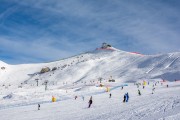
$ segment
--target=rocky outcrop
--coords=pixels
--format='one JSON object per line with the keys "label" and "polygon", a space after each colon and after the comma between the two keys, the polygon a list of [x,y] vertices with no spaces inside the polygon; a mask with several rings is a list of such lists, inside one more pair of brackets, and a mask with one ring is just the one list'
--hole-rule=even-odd
{"label": "rocky outcrop", "polygon": [[50,71],[50,68],[48,67],[44,67],[46,68],[42,68],[40,72],[41,73],[45,73]]}

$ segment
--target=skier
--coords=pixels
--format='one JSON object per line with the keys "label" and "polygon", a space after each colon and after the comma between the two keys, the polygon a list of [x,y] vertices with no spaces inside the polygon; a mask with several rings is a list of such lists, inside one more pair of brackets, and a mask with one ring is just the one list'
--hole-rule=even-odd
{"label": "skier", "polygon": [[92,95],[89,101],[89,105],[88,108],[90,108],[93,101],[92,100]]}
{"label": "skier", "polygon": [[123,85],[121,89],[122,91],[123,89]]}
{"label": "skier", "polygon": [[141,94],[141,93],[139,89],[138,90],[139,97]]}
{"label": "skier", "polygon": [[38,110],[40,110],[40,104],[38,104]]}
{"label": "skier", "polygon": [[155,87],[153,87],[152,91],[152,95],[153,93],[154,95]]}
{"label": "skier", "polygon": [[83,102],[84,100],[84,96],[82,96]]}
{"label": "skier", "polygon": [[75,101],[77,98],[77,96],[75,96]]}
{"label": "skier", "polygon": [[129,95],[127,91],[126,96],[126,101],[127,103],[129,99]]}
{"label": "skier", "polygon": [[126,94],[124,94],[124,97],[123,102],[127,101],[126,100]]}
{"label": "skier", "polygon": [[167,89],[169,87],[167,83]]}
{"label": "skier", "polygon": [[146,86],[143,86],[143,90],[145,87]]}

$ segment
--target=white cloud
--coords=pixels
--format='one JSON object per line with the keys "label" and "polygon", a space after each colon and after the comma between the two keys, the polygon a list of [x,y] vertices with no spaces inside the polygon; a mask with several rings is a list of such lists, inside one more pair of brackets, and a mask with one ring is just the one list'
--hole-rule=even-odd
{"label": "white cloud", "polygon": [[[11,28],[5,28],[18,35],[24,34],[28,36],[23,41],[22,37],[19,42],[10,40],[10,37],[4,41],[2,36],[0,40],[5,42],[0,46],[12,47],[14,51],[21,52],[20,48],[26,50],[22,53],[37,57],[49,59],[55,59],[59,57],[64,57],[82,52],[83,51],[93,49],[103,42],[106,41],[117,47],[130,51],[139,50],[137,51],[147,53],[166,52],[170,52],[179,50],[180,38],[179,32],[180,24],[179,9],[163,2],[159,1],[149,1],[141,0],[135,1],[131,0],[125,1],[113,0],[102,0],[88,1],[84,2],[80,0],[70,0],[66,1],[62,0],[51,0],[53,1],[45,0],[38,1],[34,0],[15,0],[19,5],[18,9],[25,9],[20,7],[24,6],[29,9],[30,7],[29,11],[33,10],[42,13],[37,15],[32,13],[28,14],[32,15],[38,22],[42,23],[43,28],[38,28],[38,26],[28,27],[30,26],[21,26],[16,28],[22,28],[17,31]],[[26,29],[30,29],[35,32],[36,36],[32,34]],[[32,42],[27,42],[26,39],[32,40]],[[28,44],[29,48],[23,47]],[[13,43],[14,45],[9,45],[9,42]],[[58,47],[56,46],[61,45]]]}

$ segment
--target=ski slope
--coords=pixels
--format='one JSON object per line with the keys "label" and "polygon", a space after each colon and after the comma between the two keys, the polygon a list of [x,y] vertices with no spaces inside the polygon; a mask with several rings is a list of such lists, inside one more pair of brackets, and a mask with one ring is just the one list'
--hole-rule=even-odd
{"label": "ski slope", "polygon": [[[33,119],[41,120],[57,120],[61,119],[66,120],[72,119],[83,120],[92,120],[96,119],[103,120],[107,119],[112,120],[117,120],[121,119],[126,120],[147,119],[145,120],[157,119],[161,120],[168,119],[172,120],[176,119],[180,119],[180,92],[179,94],[180,86],[180,52],[155,55],[145,55],[122,51],[112,47],[109,49],[98,49],[68,58],[59,60],[53,62],[36,64],[30,64],[10,65],[0,61],[0,115],[3,120],[25,120],[35,120]],[[142,83],[144,80],[151,83],[145,89],[139,88],[133,83]],[[127,103],[122,103],[123,96],[127,91],[130,95],[130,101]],[[93,95],[93,103],[92,108],[87,109],[89,97]],[[153,85],[157,84],[157,80],[160,83],[156,86],[155,94],[151,94],[152,92]],[[46,67],[50,68],[50,71],[43,73],[39,72]],[[112,98],[108,99],[110,93],[106,92],[107,86],[112,94]],[[51,101],[52,96],[56,96],[57,102],[53,103]],[[142,96],[138,96],[137,92],[138,88],[142,92]],[[37,103],[41,104],[41,110],[37,111]],[[109,79],[115,79],[115,83],[108,82]],[[100,77],[102,83],[103,87],[100,87]],[[75,96],[79,96],[77,100],[73,100]],[[85,96],[85,101],[82,100],[81,96]],[[45,82],[47,82],[47,88],[45,91]],[[169,84],[169,88],[165,87]],[[51,70],[56,67],[56,70]],[[120,89],[124,86],[123,90]],[[37,79],[38,81],[38,87],[37,84]]]}
{"label": "ski slope", "polygon": [[[51,120],[67,120],[71,119],[78,120],[132,120],[140,120],[138,119],[145,120],[180,120],[180,93],[179,95],[180,87],[180,82],[174,82],[168,83],[170,88],[166,88],[166,85],[161,86],[160,84],[157,84],[156,89],[154,94],[151,94],[151,90],[153,82],[152,82],[147,86],[143,90],[141,85],[139,89],[141,90],[142,94],[141,96],[138,96],[137,91],[138,88],[134,85],[130,84],[122,90],[118,88],[111,91],[112,95],[112,98],[109,98],[109,93],[105,92],[100,93],[96,92],[89,95],[85,95],[85,100],[82,99],[80,94],[76,100],[72,97],[64,100],[60,100],[57,102],[51,103],[53,102],[41,102],[41,110],[37,110],[37,104],[21,105],[8,107],[4,108],[0,107],[0,113],[1,119],[6,120]],[[129,91],[130,99],[128,103],[123,103],[123,94]],[[93,96],[93,103],[91,108],[87,108],[90,96]],[[63,94],[68,94],[67,92]],[[51,99],[49,95],[49,99]],[[61,95],[60,97],[57,99],[60,99]],[[63,91],[58,91],[61,92]]]}

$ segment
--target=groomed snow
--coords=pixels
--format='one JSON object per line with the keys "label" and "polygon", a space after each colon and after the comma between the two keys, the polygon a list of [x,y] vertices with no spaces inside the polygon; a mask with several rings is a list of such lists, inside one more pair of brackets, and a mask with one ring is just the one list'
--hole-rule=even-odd
{"label": "groomed snow", "polygon": [[[36,96],[42,96],[36,100],[34,100],[33,104],[30,104],[33,100],[29,99],[26,103],[23,102],[15,105],[9,106],[0,107],[0,115],[2,120],[62,120],[120,120],[140,120],[138,119],[145,120],[179,120],[180,118],[180,82],[170,82],[161,84],[157,84],[154,95],[152,92],[152,88],[153,82],[150,82],[150,85],[147,85],[143,90],[141,85],[139,88],[134,84],[130,84],[122,90],[120,86],[115,89],[111,88],[112,98],[109,98],[109,92],[105,92],[105,90],[94,88],[90,88],[94,90],[83,92],[84,91],[73,92],[67,93],[60,90],[58,91],[53,91],[45,93],[41,93],[41,90],[36,90],[35,95],[31,95],[32,98]],[[129,102],[123,104],[123,96],[127,91],[130,97]],[[93,103],[91,108],[87,108],[90,96],[94,97],[93,98]],[[57,102],[51,103],[51,95],[53,95],[57,98]],[[41,103],[41,109],[37,111],[37,103]],[[142,95],[138,96],[137,89],[140,89]],[[75,101],[74,97],[76,94],[78,97]],[[85,98],[84,102],[81,96],[82,94]],[[30,94],[25,92],[21,94]],[[167,83],[169,86],[168,88],[166,87]],[[21,100],[21,98],[18,99]]]}

